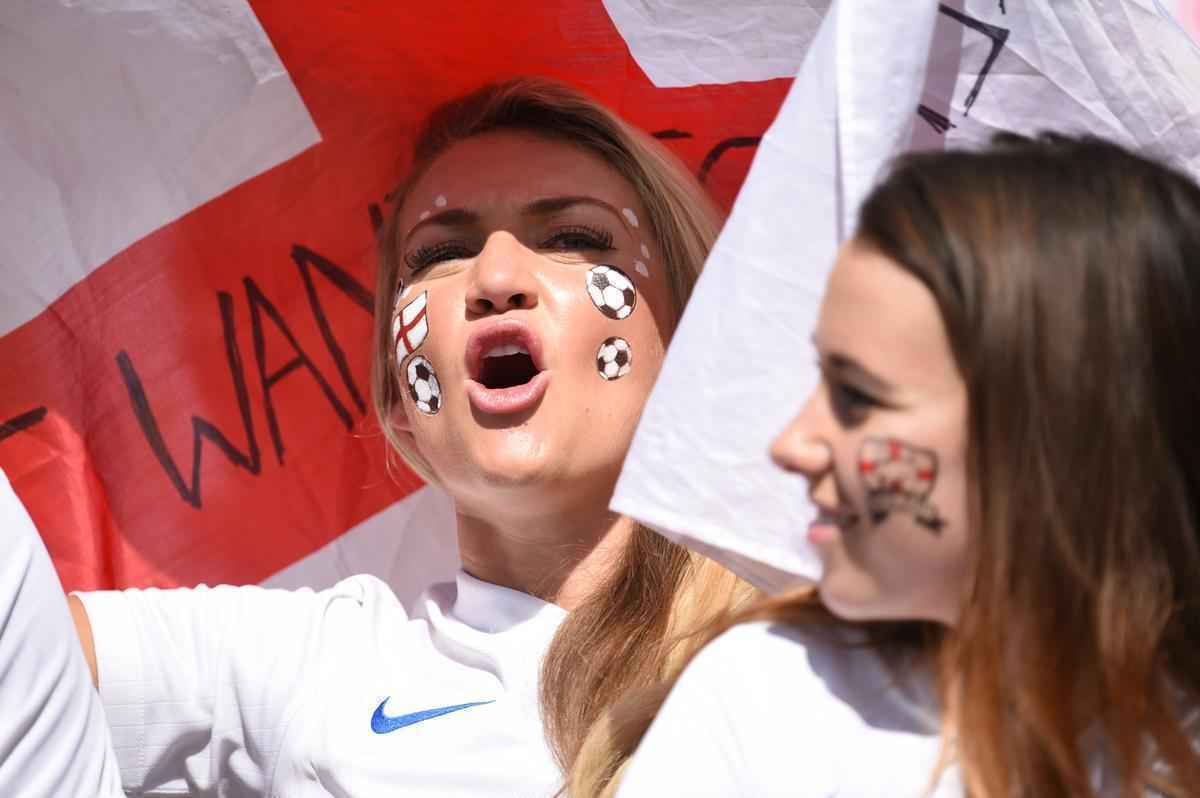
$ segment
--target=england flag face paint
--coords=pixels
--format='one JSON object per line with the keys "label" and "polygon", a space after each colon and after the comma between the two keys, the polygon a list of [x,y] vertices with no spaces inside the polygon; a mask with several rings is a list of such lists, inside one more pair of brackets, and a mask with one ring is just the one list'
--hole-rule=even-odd
{"label": "england flag face paint", "polygon": [[409,395],[417,409],[422,413],[431,416],[437,414],[441,406],[441,396],[440,385],[432,365],[427,359],[421,356],[415,356],[409,362],[406,369],[407,382],[409,387]]}
{"label": "england flag face paint", "polygon": [[929,500],[937,475],[938,467],[937,456],[933,451],[912,445],[894,438],[867,437],[863,444],[859,458],[858,469],[866,491],[868,508],[872,521],[877,524],[884,522],[892,512],[910,513],[919,524],[936,533],[942,529],[944,522],[939,513]]}
{"label": "england flag face paint", "polygon": [[596,361],[597,370],[604,381],[613,381],[625,376],[632,370],[632,351],[630,345],[625,339],[618,337],[610,337],[604,341],[597,352]]}
{"label": "england flag face paint", "polygon": [[422,292],[419,296],[394,315],[392,329],[396,350],[396,362],[400,364],[423,344],[428,334],[427,305],[427,292]]}
{"label": "england flag face paint", "polygon": [[636,305],[637,296],[633,281],[622,271],[614,265],[601,264],[593,267],[587,272],[586,285],[589,296],[597,309],[607,317],[614,320],[623,320],[632,313]]}

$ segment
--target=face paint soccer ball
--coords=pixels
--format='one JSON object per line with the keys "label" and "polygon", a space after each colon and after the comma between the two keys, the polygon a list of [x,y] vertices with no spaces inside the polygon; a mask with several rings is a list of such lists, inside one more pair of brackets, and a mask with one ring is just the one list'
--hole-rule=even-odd
{"label": "face paint soccer ball", "polygon": [[587,291],[595,306],[607,317],[616,320],[625,319],[633,312],[637,297],[633,282],[625,273],[615,266],[602,264],[592,267],[587,274]]}
{"label": "face paint soccer ball", "polygon": [[440,387],[435,373],[431,364],[425,357],[415,356],[409,361],[406,371],[410,397],[418,410],[427,415],[434,415],[439,411],[441,404],[441,396]]}
{"label": "face paint soccer ball", "polygon": [[632,352],[629,344],[625,339],[617,337],[610,337],[604,341],[597,352],[596,363],[599,374],[606,381],[616,380],[626,375],[630,372],[632,364]]}

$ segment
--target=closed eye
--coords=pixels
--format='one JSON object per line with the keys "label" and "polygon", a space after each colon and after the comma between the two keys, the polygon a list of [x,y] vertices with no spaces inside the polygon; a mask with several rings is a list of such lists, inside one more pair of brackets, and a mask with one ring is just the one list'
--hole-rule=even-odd
{"label": "closed eye", "polygon": [[827,378],[826,379],[831,405],[835,415],[843,426],[850,427],[855,426],[863,422],[872,410],[883,405],[878,399],[851,384],[835,379]]}
{"label": "closed eye", "polygon": [[405,255],[405,261],[409,268],[411,273],[415,274],[424,269],[437,263],[452,260],[474,257],[479,252],[462,241],[452,240],[418,248]]}
{"label": "closed eye", "polygon": [[558,229],[541,243],[539,247],[544,250],[567,251],[608,251],[612,249],[613,238],[611,233],[599,229],[586,226],[578,225]]}

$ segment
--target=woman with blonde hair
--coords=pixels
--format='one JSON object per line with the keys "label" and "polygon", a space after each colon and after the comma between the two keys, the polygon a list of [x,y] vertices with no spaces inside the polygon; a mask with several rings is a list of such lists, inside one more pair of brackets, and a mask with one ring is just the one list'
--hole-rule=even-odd
{"label": "woman with blonde hair", "polygon": [[677,632],[724,609],[750,591],[726,572],[606,509],[615,479],[665,347],[720,222],[701,186],[658,143],[575,90],[544,79],[521,79],[486,87],[436,110],[416,140],[413,163],[381,238],[382,267],[378,274],[373,387],[378,420],[398,454],[454,498],[463,568],[454,583],[433,586],[409,616],[382,582],[360,575],[321,592],[235,587],[84,593],[73,597],[77,624],[108,714],[126,789],[228,795],[550,795],[558,792],[588,728],[606,707],[629,690],[655,683],[671,670]]}
{"label": "woman with blonde hair", "polygon": [[904,156],[862,206],[858,229],[833,266],[813,338],[823,379],[772,449],[777,464],[804,477],[820,515],[807,532],[825,567],[818,586],[755,608],[696,655],[639,743],[656,701],[627,702],[590,738],[574,774],[575,795],[618,795],[958,796],[1195,796],[1200,794],[1200,383],[1193,350],[1200,337],[1200,188],[1181,173],[1097,139],[1047,135],[1035,140],[1006,135],[985,150]]}

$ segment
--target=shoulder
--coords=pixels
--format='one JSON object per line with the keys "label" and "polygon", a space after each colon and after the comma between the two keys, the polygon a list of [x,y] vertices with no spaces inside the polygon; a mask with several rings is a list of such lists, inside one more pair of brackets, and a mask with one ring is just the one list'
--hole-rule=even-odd
{"label": "shoulder", "polygon": [[766,622],[736,625],[710,643],[695,658],[679,681],[692,683],[690,688],[724,695],[723,703],[739,708],[738,715],[749,722],[770,717],[775,725],[785,718],[804,719],[795,727],[800,735],[811,732],[813,746],[836,745],[840,735],[882,740],[891,735],[936,736],[938,724],[932,684],[927,675],[911,668],[902,670],[884,661],[859,630],[844,626],[798,626]]}
{"label": "shoulder", "polygon": [[846,668],[858,662],[859,666],[877,663],[877,657],[862,647],[861,635],[840,627],[813,628],[763,621],[737,624],[727,630],[703,648],[688,667],[688,671],[719,673],[735,676],[752,672],[762,679],[771,680],[778,677],[798,687],[809,686],[820,682],[822,676],[832,669]]}

